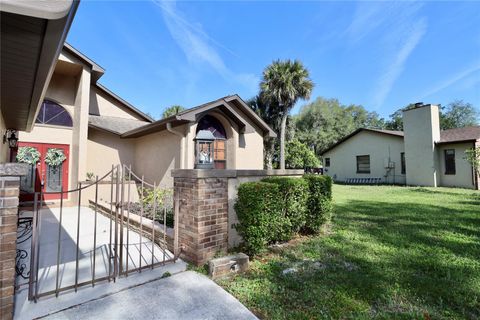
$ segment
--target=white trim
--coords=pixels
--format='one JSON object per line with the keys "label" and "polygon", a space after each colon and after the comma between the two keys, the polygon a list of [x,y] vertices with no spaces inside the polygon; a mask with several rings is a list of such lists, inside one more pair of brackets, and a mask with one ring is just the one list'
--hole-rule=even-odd
{"label": "white trim", "polygon": [[18,0],[0,0],[1,11],[22,15],[51,20],[59,19],[65,17],[68,13],[73,4],[73,0],[65,0],[61,1],[49,0],[33,0],[35,1],[27,0],[20,1]]}

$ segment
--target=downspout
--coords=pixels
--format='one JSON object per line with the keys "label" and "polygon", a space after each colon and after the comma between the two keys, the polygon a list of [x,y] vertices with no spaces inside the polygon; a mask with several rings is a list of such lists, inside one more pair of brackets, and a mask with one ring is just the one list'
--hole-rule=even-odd
{"label": "downspout", "polygon": [[170,122],[167,122],[166,125],[166,129],[171,133],[180,137],[181,137],[180,150],[180,169],[185,169],[184,164],[184,151],[185,135],[179,131],[172,128],[172,126]]}

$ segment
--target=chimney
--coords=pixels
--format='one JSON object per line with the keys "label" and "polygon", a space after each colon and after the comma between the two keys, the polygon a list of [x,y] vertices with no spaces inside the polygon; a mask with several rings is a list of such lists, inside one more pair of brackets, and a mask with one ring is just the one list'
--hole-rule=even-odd
{"label": "chimney", "polygon": [[406,174],[406,181],[407,185],[431,186],[436,187],[438,182],[438,175],[437,171],[439,163],[434,144],[440,140],[440,128],[439,109],[438,105],[416,103],[413,108],[403,111],[404,142],[405,148]]}

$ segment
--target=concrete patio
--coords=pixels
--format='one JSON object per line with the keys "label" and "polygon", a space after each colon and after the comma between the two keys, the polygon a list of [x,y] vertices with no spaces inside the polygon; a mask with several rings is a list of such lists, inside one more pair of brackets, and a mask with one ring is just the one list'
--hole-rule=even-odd
{"label": "concrete patio", "polygon": [[[115,283],[106,281],[95,284],[94,289],[90,284],[80,288],[76,294],[71,289],[61,293],[58,299],[54,295],[40,298],[38,303],[28,302],[28,280],[17,276],[17,284],[18,288],[15,298],[15,319],[29,319],[41,316],[96,298],[160,278],[166,272],[172,274],[186,270],[186,264],[180,260],[175,263],[169,263],[157,268],[145,270],[141,273],[134,272],[126,278],[119,278]],[[78,271],[78,283],[91,281],[93,273],[93,258],[95,254],[95,278],[106,277],[109,273],[110,219],[99,213],[97,215],[97,229],[94,233],[95,213],[89,207],[80,207],[80,216],[79,248]],[[40,228],[39,235],[40,251],[39,255],[38,290],[39,294],[55,290],[57,273],[57,259],[60,212],[60,208],[40,209]],[[75,284],[76,264],[78,207],[63,208],[62,221],[60,228],[60,259],[58,275],[59,288]],[[139,234],[124,227],[124,255],[123,268],[132,269],[149,264],[163,261],[164,255],[166,260],[174,257],[172,253],[161,248],[145,237],[141,239]],[[22,261],[28,272],[30,265],[29,259],[31,255],[30,251],[31,239],[18,243],[18,249],[27,251],[27,257]],[[24,211],[19,214],[21,219],[32,215],[32,211]],[[129,237],[128,256],[126,252],[127,248],[126,241]],[[115,228],[112,222],[112,240]],[[94,235],[96,235],[96,243],[94,248]]]}
{"label": "concrete patio", "polygon": [[170,320],[181,319],[226,319],[251,320],[258,318],[236,299],[207,277],[192,271],[186,271],[167,278],[158,280],[111,295],[47,316],[46,319],[128,319],[160,319]]}

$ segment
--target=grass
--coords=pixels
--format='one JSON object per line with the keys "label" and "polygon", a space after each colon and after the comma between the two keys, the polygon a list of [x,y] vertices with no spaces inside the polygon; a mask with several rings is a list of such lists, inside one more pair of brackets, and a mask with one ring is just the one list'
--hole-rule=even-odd
{"label": "grass", "polygon": [[[480,319],[480,193],[476,191],[448,188],[413,188],[407,187],[334,185],[335,215],[328,232],[317,236],[297,239],[273,253],[269,252],[254,259],[249,272],[218,283],[236,297],[258,316],[267,319]],[[283,274],[286,268],[294,268],[294,272]]]}

